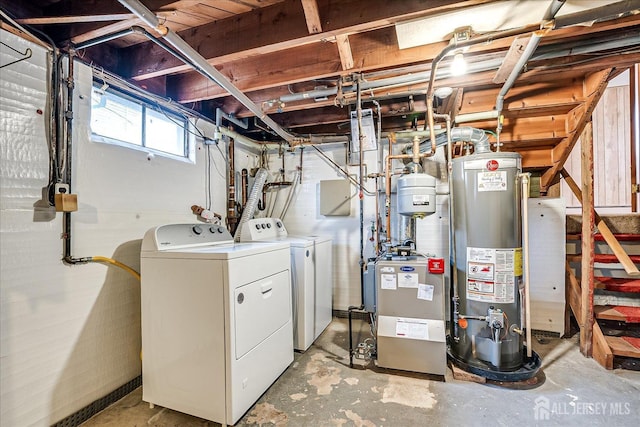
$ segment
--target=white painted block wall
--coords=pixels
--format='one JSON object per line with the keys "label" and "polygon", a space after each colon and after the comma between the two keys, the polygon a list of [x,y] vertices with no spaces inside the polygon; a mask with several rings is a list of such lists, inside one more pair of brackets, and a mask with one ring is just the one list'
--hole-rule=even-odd
{"label": "white painted block wall", "polygon": [[[136,280],[121,270],[97,264],[70,266],[62,264],[62,217],[59,213],[48,221],[36,222],[34,205],[41,197],[41,188],[47,184],[48,160],[44,114],[38,114],[37,110],[45,111],[48,84],[46,50],[3,31],[0,40],[18,50],[33,49],[33,57],[0,70],[0,153],[0,268],[0,328],[0,426],[49,426],[140,375],[140,288]],[[146,230],[158,224],[196,221],[189,206],[205,202],[205,149],[199,142],[196,147],[196,164],[157,157],[148,162],[146,152],[93,142],[90,138],[89,125],[91,74],[87,67],[78,65],[74,111],[74,167],[72,191],[78,195],[79,209],[72,216],[73,237],[72,254],[77,257],[101,255],[114,258],[138,270],[141,239]],[[212,167],[213,211],[225,213],[224,161],[216,148],[210,153],[222,176]],[[2,46],[0,61],[4,64],[11,61],[11,52]]]}

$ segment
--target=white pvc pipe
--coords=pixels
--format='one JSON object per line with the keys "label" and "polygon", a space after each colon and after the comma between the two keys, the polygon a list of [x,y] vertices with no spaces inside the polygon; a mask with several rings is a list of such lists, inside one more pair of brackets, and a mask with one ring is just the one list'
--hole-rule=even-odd
{"label": "white pvc pipe", "polygon": [[523,241],[523,259],[524,269],[525,319],[527,354],[528,359],[532,357],[531,324],[530,301],[530,282],[529,259],[529,237],[528,214],[528,202],[530,187],[530,173],[520,173],[522,188],[522,219]]}

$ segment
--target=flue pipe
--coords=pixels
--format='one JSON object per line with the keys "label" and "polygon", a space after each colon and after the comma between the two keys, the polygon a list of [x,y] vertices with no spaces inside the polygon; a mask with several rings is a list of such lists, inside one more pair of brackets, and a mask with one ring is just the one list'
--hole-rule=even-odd
{"label": "flue pipe", "polygon": [[137,0],[117,0],[124,6],[137,16],[144,22],[152,28],[182,55],[189,59],[189,64],[215,82],[228,92],[240,102],[257,117],[270,127],[282,138],[288,143],[292,143],[296,138],[284,129],[260,109],[254,102],[227,79],[228,78],[205,60],[199,53],[168,27],[161,25],[157,17],[147,8]]}

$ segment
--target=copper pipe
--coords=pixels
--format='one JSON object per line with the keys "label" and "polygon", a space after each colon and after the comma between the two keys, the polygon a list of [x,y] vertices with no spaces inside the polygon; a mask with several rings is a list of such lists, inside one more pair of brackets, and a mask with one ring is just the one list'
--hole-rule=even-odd
{"label": "copper pipe", "polygon": [[234,139],[230,138],[228,145],[228,185],[227,215],[227,221],[228,227],[232,235],[234,234],[237,224],[236,206],[235,189],[235,171],[234,148]]}
{"label": "copper pipe", "polygon": [[246,207],[248,192],[248,170],[244,167],[241,172],[241,184],[242,188],[241,205],[243,209],[245,205]]}

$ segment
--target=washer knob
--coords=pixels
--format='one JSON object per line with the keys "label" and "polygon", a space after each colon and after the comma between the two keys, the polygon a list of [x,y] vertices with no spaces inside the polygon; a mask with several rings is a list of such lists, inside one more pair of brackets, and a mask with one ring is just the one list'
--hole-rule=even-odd
{"label": "washer knob", "polygon": [[271,226],[271,223],[267,223],[266,225],[268,229],[269,228],[270,230]]}
{"label": "washer knob", "polygon": [[255,227],[256,229],[260,230],[260,224],[257,224],[256,222]]}
{"label": "washer knob", "polygon": [[224,233],[225,229],[223,227],[219,226],[218,225],[218,230],[217,228],[218,233]]}
{"label": "washer knob", "polygon": [[203,228],[198,225],[196,225],[192,227],[192,230],[194,234],[198,235],[202,234],[203,230],[201,229]]}
{"label": "washer knob", "polygon": [[283,225],[282,222],[278,221],[277,220],[276,225],[278,228],[282,228]]}

